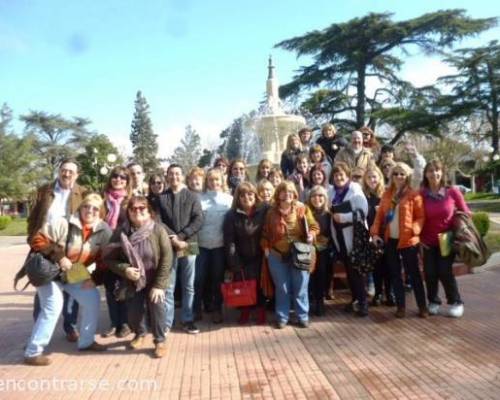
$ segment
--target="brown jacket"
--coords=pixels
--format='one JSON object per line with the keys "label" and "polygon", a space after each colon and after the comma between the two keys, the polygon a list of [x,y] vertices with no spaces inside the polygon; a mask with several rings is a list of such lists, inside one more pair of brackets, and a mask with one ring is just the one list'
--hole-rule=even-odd
{"label": "brown jacket", "polygon": [[[28,217],[28,242],[30,242],[32,238],[42,227],[46,221],[48,211],[54,198],[54,190],[56,182],[57,181],[44,185],[38,189],[34,205]],[[87,189],[75,183],[71,192],[66,212],[68,217],[76,212],[84,197],[87,192]]]}

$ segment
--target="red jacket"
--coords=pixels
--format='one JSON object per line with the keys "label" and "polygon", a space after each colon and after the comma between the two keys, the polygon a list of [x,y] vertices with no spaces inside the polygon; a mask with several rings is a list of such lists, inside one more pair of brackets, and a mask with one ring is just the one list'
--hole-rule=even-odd
{"label": "red jacket", "polygon": [[[419,236],[422,230],[425,218],[425,214],[423,204],[423,199],[419,192],[409,189],[400,200],[399,205],[399,237],[398,248],[405,248],[417,245],[420,241]],[[391,208],[391,202],[394,195],[394,190],[387,189],[382,196],[378,209],[376,213],[375,220],[370,230],[372,236],[377,235],[383,237],[386,242],[389,238],[389,234],[390,230],[388,225],[384,227],[387,214]]]}

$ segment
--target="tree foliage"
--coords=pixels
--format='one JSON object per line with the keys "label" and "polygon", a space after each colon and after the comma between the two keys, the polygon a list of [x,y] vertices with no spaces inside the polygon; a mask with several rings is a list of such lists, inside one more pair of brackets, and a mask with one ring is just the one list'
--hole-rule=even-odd
{"label": "tree foliage", "polygon": [[[123,165],[123,158],[107,136],[103,134],[95,134],[90,139],[85,147],[83,152],[77,156],[81,171],[79,179],[79,183],[97,192],[101,192],[108,178],[108,173],[102,173],[105,169],[109,171],[114,165]],[[117,159],[113,162],[108,159],[108,155],[115,155]]]}
{"label": "tree foliage", "polygon": [[[342,23],[336,23],[321,31],[317,30],[278,43],[276,47],[296,52],[297,57],[310,56],[313,60],[312,64],[301,67],[294,79],[280,88],[281,95],[285,97],[303,95],[309,95],[303,104],[313,113],[325,113],[329,115],[329,120],[348,129],[358,128],[366,124],[374,127],[377,121],[374,112],[378,111],[388,104],[397,104],[402,93],[414,90],[410,83],[404,81],[397,75],[403,64],[402,54],[407,54],[411,48],[417,48],[428,54],[437,53],[452,46],[456,41],[487,29],[496,23],[496,18],[473,19],[466,16],[464,10],[442,10],[404,21],[393,22],[391,13],[374,13]],[[412,124],[428,121],[427,113],[420,109]],[[371,95],[367,90],[368,79],[378,86]]]}
{"label": "tree foliage", "polygon": [[39,158],[39,168],[47,180],[52,179],[55,175],[60,161],[66,158],[76,156],[78,150],[84,146],[93,133],[87,128],[90,123],[88,119],[77,117],[70,119],[65,118],[58,114],[51,114],[41,111],[31,111],[30,113],[20,116],[20,120],[25,123],[25,133],[34,135],[36,139],[35,153]]}
{"label": "tree foliage", "polygon": [[173,155],[167,160],[171,163],[175,163],[181,165],[186,172],[191,168],[198,165],[202,153],[201,144],[201,140],[199,134],[193,129],[191,125],[187,125],[185,129],[185,134],[182,140],[180,145],[174,149]]}
{"label": "tree foliage", "polygon": [[441,77],[440,81],[451,88],[451,93],[443,96],[442,101],[448,109],[450,114],[458,116],[484,116],[488,122],[490,128],[486,135],[491,138],[491,144],[493,148],[493,154],[499,154],[499,118],[500,86],[500,44],[496,40],[483,47],[458,49],[452,55],[444,60],[457,70],[457,74]]}
{"label": "tree foliage", "polygon": [[149,114],[149,106],[146,99],[139,90],[136,95],[134,106],[135,110],[131,126],[130,140],[132,144],[133,150],[134,160],[140,164],[146,173],[151,173],[159,168],[159,161],[157,157],[158,150],[157,135],[153,133],[152,123]]}

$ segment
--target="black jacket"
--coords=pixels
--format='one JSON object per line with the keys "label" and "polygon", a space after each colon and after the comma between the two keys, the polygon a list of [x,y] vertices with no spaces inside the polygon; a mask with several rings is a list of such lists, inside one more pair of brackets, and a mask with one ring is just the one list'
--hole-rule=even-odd
{"label": "black jacket", "polygon": [[336,136],[332,137],[326,137],[322,136],[318,138],[316,143],[322,147],[326,154],[330,162],[333,166],[334,160],[336,155],[340,149],[347,146],[348,142],[344,138]]}
{"label": "black jacket", "polygon": [[241,210],[236,210],[232,209],[227,212],[224,223],[224,241],[227,265],[232,269],[238,269],[251,262],[260,261],[263,254],[260,244],[262,231],[269,206],[261,203],[256,209],[253,215],[249,216]]}
{"label": "black jacket", "polygon": [[302,152],[299,150],[293,151],[285,150],[282,154],[280,163],[280,167],[285,179],[291,174],[292,174],[295,169],[295,163],[297,156]]}
{"label": "black jacket", "polygon": [[158,210],[161,220],[167,227],[169,234],[176,234],[180,240],[187,241],[195,240],[197,232],[200,230],[203,222],[203,215],[200,201],[197,195],[184,187],[180,192],[174,194],[170,189],[159,196],[158,206]]}

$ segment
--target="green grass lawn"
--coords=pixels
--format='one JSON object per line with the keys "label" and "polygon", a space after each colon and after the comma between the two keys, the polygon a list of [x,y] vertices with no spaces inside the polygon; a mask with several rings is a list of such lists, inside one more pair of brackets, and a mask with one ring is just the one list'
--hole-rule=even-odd
{"label": "green grass lawn", "polygon": [[488,247],[492,253],[500,251],[500,231],[492,231],[490,230],[486,236],[485,235],[484,239]]}
{"label": "green grass lawn", "polygon": [[500,200],[500,195],[498,194],[477,192],[479,193],[468,193],[464,195],[466,201],[487,200]]}
{"label": "green grass lawn", "polygon": [[27,233],[27,222],[26,218],[14,218],[11,222],[5,229],[1,230],[0,231],[0,236],[25,236]]}

